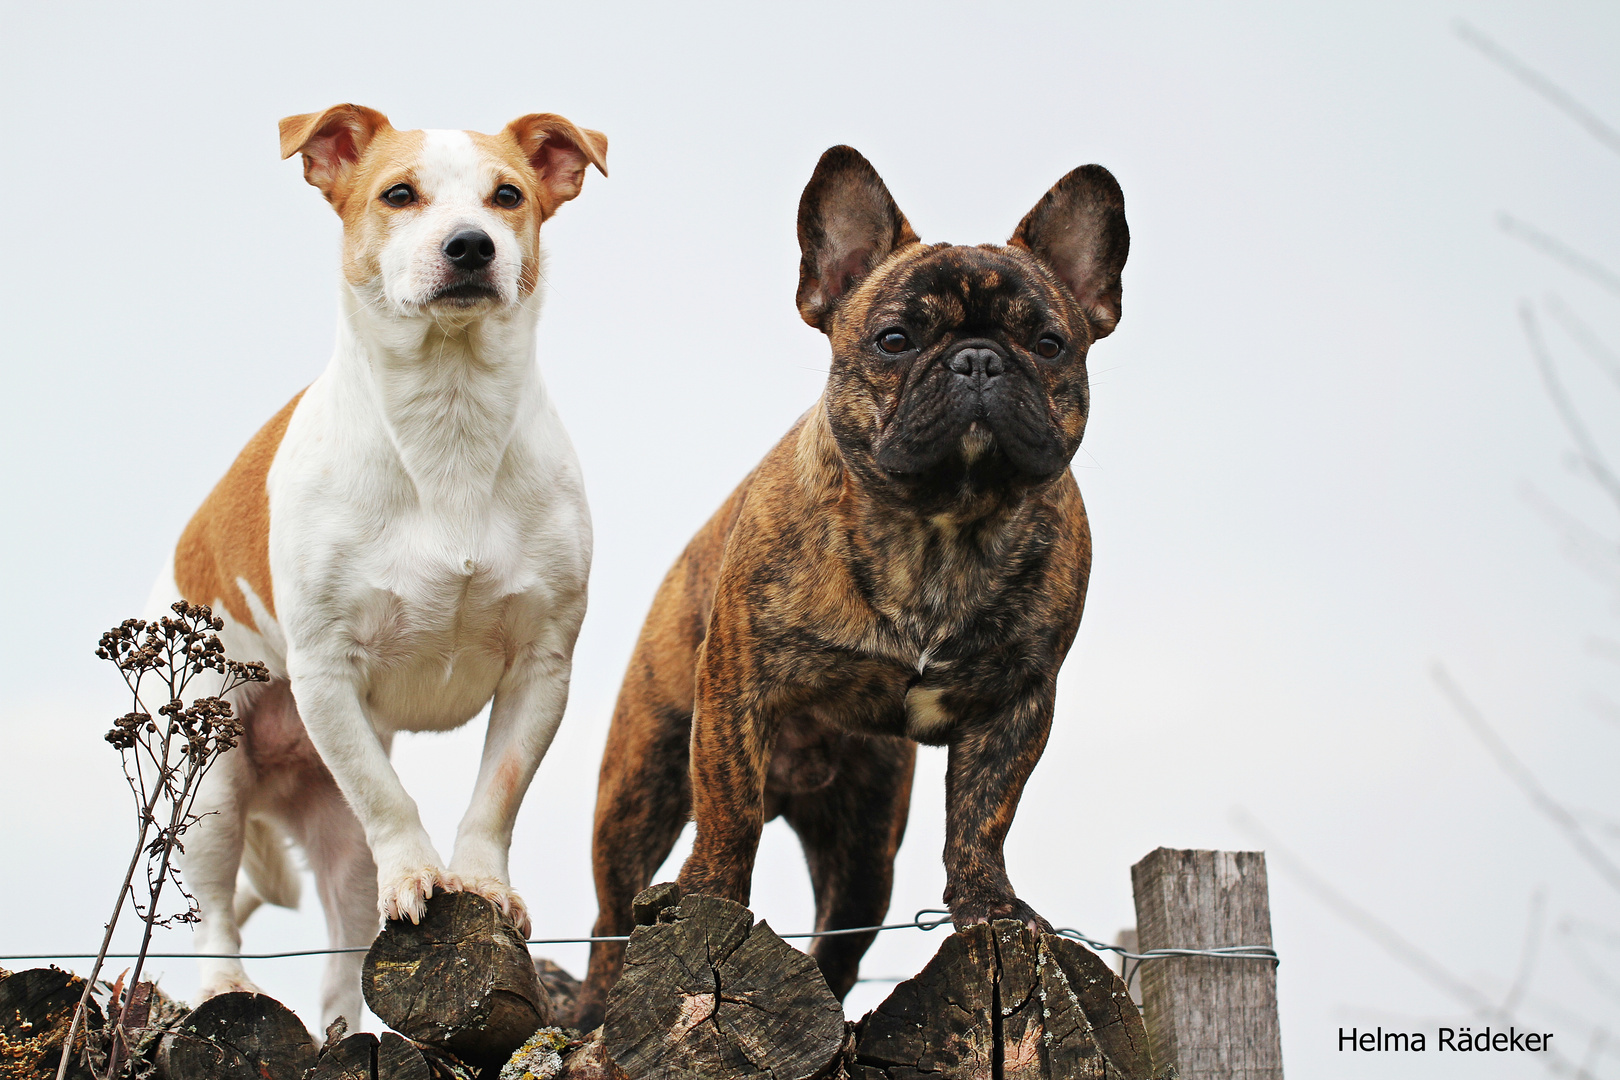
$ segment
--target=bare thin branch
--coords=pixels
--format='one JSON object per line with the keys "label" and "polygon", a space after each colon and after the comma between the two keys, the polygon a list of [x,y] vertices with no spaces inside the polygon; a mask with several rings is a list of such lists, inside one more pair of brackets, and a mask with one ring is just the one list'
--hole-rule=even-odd
{"label": "bare thin branch", "polygon": [[1620,132],[1545,75],[1518,58],[1482,32],[1465,21],[1459,19],[1453,25],[1458,37],[1510,73],[1578,124],[1600,143],[1612,151],[1620,154]]}
{"label": "bare thin branch", "polygon": [[1561,923],[1559,930],[1559,941],[1567,957],[1586,980],[1600,993],[1620,1002],[1620,981],[1603,970],[1580,945],[1576,938],[1567,932]]}
{"label": "bare thin branch", "polygon": [[1520,315],[1528,343],[1541,375],[1548,395],[1576,446],[1577,452],[1586,471],[1620,507],[1620,477],[1616,477],[1563,386],[1541,333],[1539,323],[1530,304],[1526,302],[1520,305]]}
{"label": "bare thin branch", "polygon": [[[1257,838],[1265,848],[1268,861],[1281,867],[1310,891],[1328,908],[1366,936],[1398,962],[1456,1001],[1478,1019],[1506,1023],[1519,1022],[1515,1014],[1505,1012],[1473,984],[1457,976],[1411,941],[1384,922],[1347,898],[1332,885],[1312,871],[1243,807],[1234,807],[1230,814],[1233,823],[1241,830]],[[1559,1050],[1549,1050],[1540,1061],[1552,1074],[1573,1076],[1580,1080],[1597,1080],[1585,1066],[1578,1066]],[[1582,1027],[1598,1028],[1589,1021],[1576,1017]]]}
{"label": "bare thin branch", "polygon": [[1594,942],[1608,949],[1620,951],[1620,931],[1597,923],[1571,916],[1566,916],[1559,921],[1558,929],[1560,933],[1584,940]]}
{"label": "bare thin branch", "polygon": [[1461,717],[1503,770],[1526,795],[1536,809],[1559,829],[1582,859],[1612,887],[1620,892],[1620,867],[1591,838],[1573,813],[1552,797],[1491,727],[1480,712],[1456,684],[1442,665],[1436,663],[1431,670],[1433,679]]}
{"label": "bare thin branch", "polygon": [[1620,588],[1620,549],[1611,539],[1560,507],[1533,484],[1526,483],[1521,486],[1521,494],[1529,504],[1563,535],[1567,555],[1590,573],[1612,587]]}
{"label": "bare thin branch", "polygon": [[1504,212],[1500,212],[1497,219],[1498,226],[1509,235],[1521,240],[1562,264],[1567,268],[1589,279],[1610,291],[1620,295],[1620,275],[1554,237]]}
{"label": "bare thin branch", "polygon": [[1351,901],[1326,881],[1307,868],[1301,860],[1286,848],[1243,808],[1234,808],[1232,818],[1239,828],[1256,836],[1263,842],[1268,859],[1281,865],[1338,916],[1364,934],[1393,958],[1481,1018],[1495,1016],[1498,1006],[1473,985],[1452,973],[1415,943],[1406,938],[1386,923]]}
{"label": "bare thin branch", "polygon": [[1620,355],[1581,319],[1556,295],[1549,295],[1544,300],[1546,308],[1583,351],[1611,380],[1620,386]]}
{"label": "bare thin branch", "polygon": [[1532,897],[1520,959],[1516,975],[1497,1011],[1505,1018],[1513,1015],[1523,998],[1538,959],[1545,921],[1545,888],[1538,888]]}

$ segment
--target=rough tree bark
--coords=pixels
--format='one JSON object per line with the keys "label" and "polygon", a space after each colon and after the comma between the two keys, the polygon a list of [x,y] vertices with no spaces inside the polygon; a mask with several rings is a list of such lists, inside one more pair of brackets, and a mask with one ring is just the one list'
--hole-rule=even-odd
{"label": "rough tree bark", "polygon": [[267,995],[238,992],[214,996],[190,1012],[160,1041],[157,1057],[158,1072],[166,1080],[303,1080],[305,1073],[316,1063],[316,1044],[295,1014]]}
{"label": "rough tree bark", "polygon": [[399,1035],[389,1032],[379,1037],[366,1032],[351,1035],[324,1049],[318,1061],[305,1080],[432,1080],[429,1068],[419,1051]]}
{"label": "rough tree bark", "polygon": [[[1270,959],[1221,959],[1206,957],[1176,957],[1156,960],[1141,967],[1140,980],[1156,1060],[1176,1067],[1184,1080],[1282,1080],[1275,965]],[[1239,945],[1272,946],[1264,853],[1157,849],[1131,868],[1141,948],[1208,948]]]}
{"label": "rough tree bark", "polygon": [[366,956],[362,974],[365,999],[373,1012],[393,1029],[415,1041],[443,1048],[465,1061],[480,1065],[501,1064],[534,1032],[552,1021],[552,1008],[521,935],[502,919],[497,908],[487,900],[469,892],[434,895],[420,924],[389,921]]}
{"label": "rough tree bark", "polygon": [[1017,921],[997,921],[953,934],[919,975],[898,985],[889,998],[861,1022],[856,1043],[854,1076],[861,1080],[973,1080],[992,1077],[1002,1080],[1145,1080],[1152,1075],[1146,1032],[1122,982],[1098,957],[1069,939],[1033,934]]}
{"label": "rough tree bark", "polygon": [[[656,913],[656,923],[636,927],[626,948],[624,973],[609,995],[601,1042],[613,1064],[629,1077],[696,1075],[710,1080],[769,1076],[772,1080],[812,1080],[835,1072],[842,1054],[845,1030],[842,1010],[812,959],[787,944],[742,906],[715,897],[692,895]],[[638,899],[637,918],[649,918],[657,904]]]}
{"label": "rough tree bark", "polygon": [[[76,1006],[84,989],[83,979],[56,968],[40,968],[5,974],[0,980],[0,1076],[8,1080],[55,1075],[60,1063],[62,1047]],[[104,1021],[99,1007],[91,1000],[79,1035],[75,1037],[76,1050],[81,1052],[92,1031],[99,1034]],[[91,1073],[80,1062],[70,1065],[68,1076],[73,1080],[89,1080]]]}

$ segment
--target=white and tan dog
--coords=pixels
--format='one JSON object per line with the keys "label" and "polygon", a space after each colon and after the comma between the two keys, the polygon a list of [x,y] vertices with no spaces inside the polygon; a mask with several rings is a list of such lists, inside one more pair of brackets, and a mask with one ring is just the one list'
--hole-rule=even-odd
{"label": "white and tan dog", "polygon": [[[205,815],[187,838],[182,872],[202,911],[195,942],[199,953],[239,952],[241,920],[261,902],[297,903],[297,874],[288,862],[287,836],[303,848],[313,869],[333,947],[365,947],[384,917],[418,919],[434,889],[474,891],[490,898],[526,933],[529,915],[509,883],[508,854],[516,812],[564,712],[574,644],[585,609],[592,530],[577,459],[536,367],[542,222],[579,193],[588,164],[605,173],[606,137],[551,114],[525,115],[494,136],[462,131],[398,131],[377,111],[346,104],[280,121],[282,155],[302,154],[306,176],[343,218],[341,313],[335,350],[326,371],[257,433],[187,526],[152,596],[154,612],[178,598],[214,606],[229,656],[266,662],[274,679],[237,702],[247,734],[211,773],[196,809]],[[479,774],[448,864],[440,857],[388,758],[395,732],[451,729],[467,722],[494,698]],[[359,1017],[361,955],[333,956],[323,984],[322,1020]],[[202,996],[253,988],[238,960],[202,959]]]}

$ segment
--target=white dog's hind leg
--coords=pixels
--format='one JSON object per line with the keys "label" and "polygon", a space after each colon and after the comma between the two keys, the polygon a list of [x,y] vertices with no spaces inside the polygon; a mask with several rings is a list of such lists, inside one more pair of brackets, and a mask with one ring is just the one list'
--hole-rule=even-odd
{"label": "white dog's hind leg", "polygon": [[250,915],[264,903],[296,910],[300,903],[301,884],[299,875],[288,850],[285,836],[277,825],[262,815],[249,815],[245,824],[242,869],[238,882],[235,901],[235,916],[239,926],[245,923]]}
{"label": "white dog's hind leg", "polygon": [[[241,948],[240,926],[236,917],[236,889],[244,842],[245,812],[243,796],[253,782],[250,767],[239,750],[222,756],[204,779],[193,809],[200,819],[187,831],[179,863],[186,886],[196,899],[200,916],[195,928],[194,947],[198,954],[236,954]],[[238,959],[199,956],[200,998],[205,999],[221,993],[236,991],[257,991]]]}
{"label": "white dog's hind leg", "polygon": [[[301,843],[308,855],[327,924],[329,947],[335,949],[365,949],[374,941],[380,925],[377,904],[377,873],[362,827],[330,778],[322,776],[319,781],[310,781],[301,789]],[[361,985],[362,951],[330,955],[322,983],[320,1023],[322,1030],[340,1015],[346,1018],[351,1030],[360,1030],[362,1000]]]}

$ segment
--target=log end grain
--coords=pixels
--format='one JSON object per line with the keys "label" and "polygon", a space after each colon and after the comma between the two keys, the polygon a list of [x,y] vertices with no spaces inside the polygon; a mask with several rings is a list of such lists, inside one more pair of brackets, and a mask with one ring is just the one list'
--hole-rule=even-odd
{"label": "log end grain", "polygon": [[367,1033],[357,1033],[333,1042],[322,1051],[319,1060],[304,1080],[432,1080],[428,1065],[418,1049],[397,1034],[388,1031],[380,1037]]}
{"label": "log end grain", "polygon": [[374,1013],[392,1028],[415,1041],[445,1049],[461,1058],[479,1065],[499,1065],[534,1032],[552,1021],[553,1010],[522,936],[505,921],[491,901],[470,892],[440,893],[429,900],[423,922],[389,921],[365,958],[362,974],[364,997]]}
{"label": "log end grain", "polygon": [[[62,970],[52,967],[8,973],[0,981],[0,1059],[19,1076],[54,1075],[60,1063],[62,1049],[75,1009],[84,989],[84,979]],[[80,1056],[92,1033],[103,1027],[102,1013],[93,1000],[88,1005],[86,1022],[74,1039],[75,1056]],[[88,1080],[91,1074],[79,1061],[69,1068],[69,1076],[77,1080]]]}
{"label": "log end grain", "polygon": [[689,895],[659,912],[655,924],[636,926],[626,949],[624,973],[609,995],[602,1039],[610,1060],[628,1076],[693,1074],[714,1080],[769,1075],[777,1080],[813,1080],[834,1070],[843,1048],[845,1030],[841,1007],[830,991],[814,960],[786,943],[742,906],[713,896]]}
{"label": "log end grain", "polygon": [[1096,956],[1069,939],[1033,933],[1014,920],[972,926],[949,937],[919,975],[897,985],[891,995],[858,1025],[853,1074],[865,1080],[906,1080],[925,1075],[934,1080],[952,1080],[995,1075],[1011,1080],[1094,1078],[1098,1080],[1145,1080],[1152,1075],[1145,1031],[1121,980]]}
{"label": "log end grain", "polygon": [[294,1014],[276,1000],[262,994],[235,992],[212,997],[187,1014],[162,1038],[157,1055],[158,1072],[167,1080],[301,1080],[316,1061],[317,1053],[313,1038]]}

